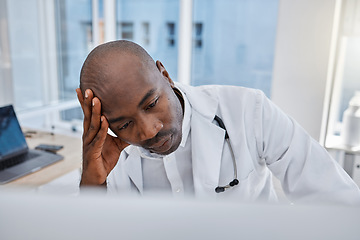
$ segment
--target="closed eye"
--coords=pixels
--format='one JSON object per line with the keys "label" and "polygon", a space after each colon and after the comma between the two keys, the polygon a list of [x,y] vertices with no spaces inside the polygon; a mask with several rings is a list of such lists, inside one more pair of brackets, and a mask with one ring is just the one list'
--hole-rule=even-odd
{"label": "closed eye", "polygon": [[146,110],[150,109],[156,106],[157,102],[158,104],[159,97],[155,99],[152,103],[147,106]]}

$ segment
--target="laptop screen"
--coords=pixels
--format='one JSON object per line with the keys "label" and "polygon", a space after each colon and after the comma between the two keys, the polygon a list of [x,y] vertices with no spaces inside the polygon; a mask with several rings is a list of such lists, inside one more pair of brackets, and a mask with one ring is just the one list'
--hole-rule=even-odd
{"label": "laptop screen", "polygon": [[27,144],[25,138],[21,129],[13,108],[10,104],[9,106],[1,107],[0,110],[0,160],[8,155],[12,155],[22,150],[27,149]]}

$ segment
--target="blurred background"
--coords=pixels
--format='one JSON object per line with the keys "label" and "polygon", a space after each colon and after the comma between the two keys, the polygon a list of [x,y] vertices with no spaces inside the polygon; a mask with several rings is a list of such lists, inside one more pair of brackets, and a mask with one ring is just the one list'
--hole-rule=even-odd
{"label": "blurred background", "polygon": [[90,51],[99,44],[118,39],[126,39],[136,42],[146,49],[154,59],[162,61],[173,80],[193,85],[212,84],[236,85],[260,89],[287,113],[294,118],[317,140],[323,145],[330,144],[341,132],[342,117],[350,99],[360,87],[360,1],[354,0],[132,0],[0,0],[0,105],[13,104],[23,127],[81,136],[82,126],[82,113],[76,98],[75,90],[79,84],[79,73],[83,62]]}

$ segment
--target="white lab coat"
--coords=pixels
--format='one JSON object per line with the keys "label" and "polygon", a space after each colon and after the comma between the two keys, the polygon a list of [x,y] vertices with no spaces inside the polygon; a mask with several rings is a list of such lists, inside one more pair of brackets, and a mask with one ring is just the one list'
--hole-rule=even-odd
{"label": "white lab coat", "polygon": [[[360,205],[360,192],[357,186],[346,173],[330,156],[325,149],[314,140],[292,119],[285,114],[268,99],[261,91],[239,87],[219,86],[209,86],[193,87],[177,83],[176,86],[185,93],[192,107],[191,130],[192,161],[195,196],[211,198],[231,198],[247,201],[259,200],[272,201],[277,199],[276,193],[273,186],[272,175],[276,176],[280,181],[284,191],[291,201],[306,202],[316,202],[345,203]],[[133,146],[129,146],[122,153],[117,165],[109,175],[107,180],[109,192],[125,192],[134,191],[142,193],[143,185],[140,152]],[[220,185],[226,185],[233,179],[234,169],[229,149],[224,139],[225,131],[214,123],[215,114],[219,116],[223,121],[228,132],[236,159],[239,184],[233,188],[222,193],[216,193],[214,189]]]}

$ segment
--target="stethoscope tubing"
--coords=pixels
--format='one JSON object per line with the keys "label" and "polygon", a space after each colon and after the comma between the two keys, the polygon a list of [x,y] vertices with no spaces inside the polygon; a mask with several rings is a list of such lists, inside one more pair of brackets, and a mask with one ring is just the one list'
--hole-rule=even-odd
{"label": "stethoscope tubing", "polygon": [[236,162],[235,157],[228,133],[226,129],[225,125],[222,120],[219,116],[215,115],[215,116],[214,120],[218,123],[219,127],[220,127],[225,130],[225,140],[229,146],[230,152],[232,159],[234,171],[234,179],[227,185],[223,186],[219,186],[215,188],[215,192],[220,193],[220,192],[224,192],[225,190],[235,186],[238,185],[239,181],[237,178],[237,166]]}

